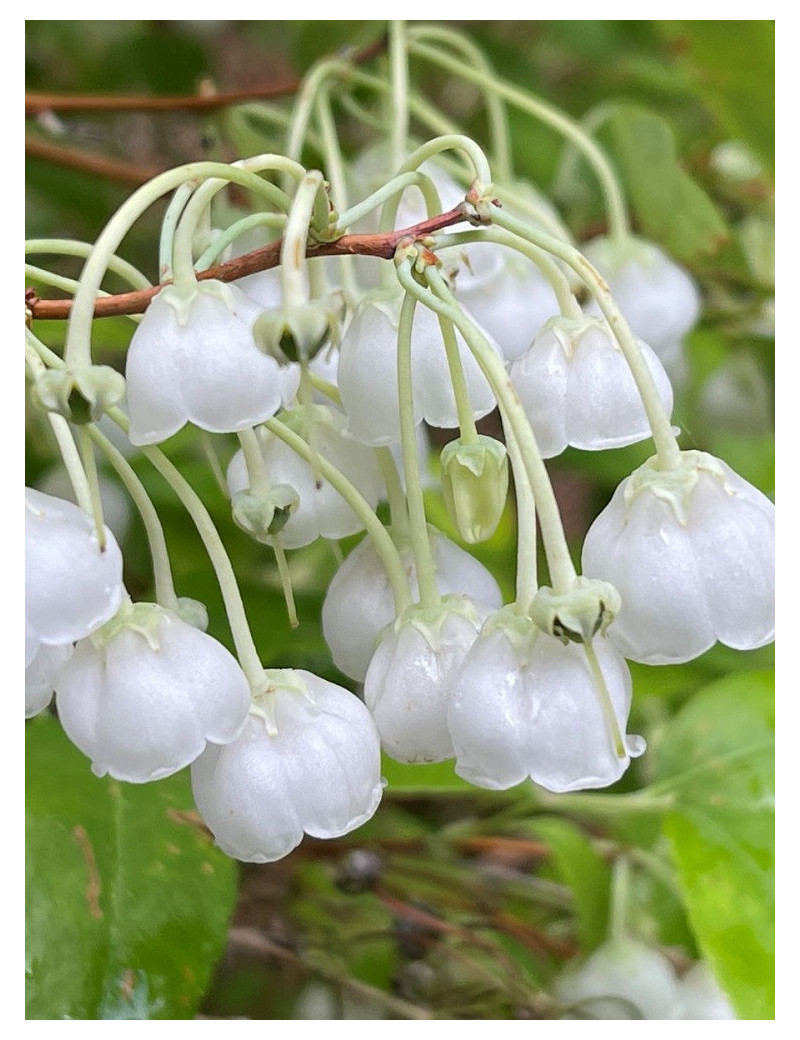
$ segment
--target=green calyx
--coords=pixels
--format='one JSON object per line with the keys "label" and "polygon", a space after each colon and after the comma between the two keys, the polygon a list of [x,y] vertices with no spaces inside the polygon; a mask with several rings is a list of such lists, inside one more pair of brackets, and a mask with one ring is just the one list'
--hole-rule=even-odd
{"label": "green calyx", "polygon": [[615,338],[610,333],[607,323],[603,318],[588,316],[574,318],[562,315],[558,315],[546,321],[540,333],[546,329],[553,333],[566,358],[570,359],[579,345],[581,338],[591,329],[598,328],[606,332],[613,344]]}
{"label": "green calyx", "polygon": [[294,488],[286,484],[278,484],[261,494],[254,494],[249,491],[242,491],[232,497],[232,514],[235,523],[258,541],[271,545],[271,538],[282,530],[292,514],[299,506],[299,497]]}
{"label": "green calyx", "polygon": [[650,494],[669,505],[681,526],[688,525],[691,497],[702,473],[711,476],[726,487],[726,478],[724,469],[716,458],[702,451],[687,450],[680,453],[680,463],[676,468],[660,469],[658,456],[652,457],[632,473],[625,484],[624,497],[626,506],[630,507],[636,498],[643,494]]}
{"label": "green calyx", "polygon": [[159,628],[160,622],[171,614],[158,604],[147,602],[133,603],[129,600],[125,600],[115,615],[89,637],[97,650],[104,649],[125,630],[132,630],[144,638],[153,651],[159,651],[161,642]]}
{"label": "green calyx", "polygon": [[263,312],[254,323],[253,334],[259,349],[282,364],[306,362],[312,359],[328,341],[337,339],[341,314],[341,299],[336,295],[325,299],[313,300],[298,306],[284,306]]}
{"label": "green calyx", "polygon": [[459,439],[446,445],[441,454],[441,485],[446,507],[462,538],[470,544],[485,541],[494,534],[505,507],[509,480],[508,460],[505,446],[498,441],[479,434],[474,440]]}
{"label": "green calyx", "polygon": [[565,645],[570,642],[589,643],[598,634],[603,635],[618,613],[621,605],[620,595],[614,586],[598,579],[577,577],[571,589],[564,593],[558,593],[549,587],[541,587],[534,597],[531,609],[531,617],[534,624],[545,633],[555,636]]}
{"label": "green calyx", "polygon": [[52,369],[41,374],[35,381],[32,393],[35,400],[47,411],[56,412],[75,425],[83,425],[97,421],[111,408],[120,403],[125,393],[125,380],[122,374],[109,366],[86,365],[69,367],[58,370]]}
{"label": "green calyx", "polygon": [[399,632],[403,627],[412,626],[420,632],[433,651],[437,651],[442,644],[441,631],[444,624],[452,615],[462,617],[478,627],[478,615],[473,603],[467,596],[446,595],[435,607],[423,607],[419,604],[414,604],[404,609],[394,622],[395,632]]}

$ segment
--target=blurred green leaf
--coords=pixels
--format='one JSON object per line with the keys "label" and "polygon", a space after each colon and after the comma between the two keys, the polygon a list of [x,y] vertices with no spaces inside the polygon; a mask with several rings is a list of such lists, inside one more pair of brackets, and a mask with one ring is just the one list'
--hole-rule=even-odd
{"label": "blurred green leaf", "polygon": [[742,1019],[774,1018],[774,675],[768,671],[727,676],[702,690],[674,717],[661,743],[658,775],[676,795],[676,807],[665,815],[664,828],[670,842],[691,925],[698,943]]}
{"label": "blurred green leaf", "polygon": [[383,21],[341,21],[296,21],[291,23],[295,28],[295,33],[292,50],[294,65],[301,71],[305,71],[315,62],[323,58],[333,58],[343,50],[356,52],[369,46],[385,34],[387,22]]}
{"label": "blurred green leaf", "polygon": [[774,162],[775,126],[775,20],[715,20],[669,21],[656,23],[672,43],[676,54],[676,64],[731,137],[744,139],[757,150],[761,159],[772,169]]}
{"label": "blurred green leaf", "polygon": [[151,785],[128,785],[92,776],[88,760],[70,743],[55,719],[44,717],[26,725],[27,809],[27,1011],[27,1019],[191,1019],[223,947],[236,892],[236,865],[214,847],[195,812],[186,772]]}
{"label": "blurred green leaf", "polygon": [[607,938],[611,876],[610,867],[595,850],[581,829],[567,820],[554,817],[538,818],[530,827],[530,833],[544,841],[549,847],[550,859],[560,879],[571,889],[574,898],[581,949],[585,954],[590,952]]}
{"label": "blurred green leaf", "polygon": [[689,263],[697,257],[715,253],[729,237],[729,231],[722,215],[712,200],[679,164],[672,130],[662,118],[651,111],[632,104],[608,106],[608,113],[597,136],[605,144],[621,179],[641,233],[662,245],[666,251],[679,260]]}

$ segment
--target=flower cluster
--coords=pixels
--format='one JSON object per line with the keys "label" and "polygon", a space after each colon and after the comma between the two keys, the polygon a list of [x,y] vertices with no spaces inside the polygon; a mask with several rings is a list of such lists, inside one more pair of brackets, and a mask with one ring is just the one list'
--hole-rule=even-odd
{"label": "flower cluster", "polygon": [[[774,637],[774,506],[717,457],[680,446],[672,420],[675,359],[701,311],[695,280],[656,245],[630,233],[615,203],[611,234],[575,247],[551,204],[512,177],[499,178],[476,142],[456,134],[375,150],[346,164],[327,133],[326,175],[276,153],[209,167],[206,179],[188,166],[146,184],[99,239],[78,284],[64,356],[58,358],[29,330],[27,357],[32,399],[54,425],[80,505],[26,489],[26,715],[45,710],[53,693],[61,725],[99,774],[138,784],[190,767],[197,808],[222,849],[238,859],[264,863],[284,856],[307,836],[342,836],[372,817],[382,796],[381,751],[404,764],[454,760],[455,772],[476,786],[501,791],[529,780],[553,793],[608,787],[645,751],[644,737],[627,733],[634,692],[626,659],[653,665],[690,660],[719,641],[740,651],[760,647]],[[226,489],[234,522],[277,559],[291,619],[296,620],[287,551],[364,533],[328,584],[320,625],[334,664],[353,688],[262,658],[248,626],[230,559],[208,512],[163,444],[189,423],[227,455]],[[126,218],[130,227],[147,205],[177,188],[160,237],[162,285],[152,292],[126,354],[124,377],[91,363],[92,310]],[[220,583],[235,653],[205,631],[204,609],[177,597],[157,513],[132,467],[99,429],[101,416],[116,423],[171,485],[200,533]],[[580,576],[573,563],[544,461],[569,448],[595,452],[653,439],[654,455],[624,481],[585,537]],[[117,469],[141,514],[155,566],[155,602],[132,602],[123,584],[123,554],[101,516],[92,441]],[[503,518],[511,485],[517,502],[517,595],[507,603],[486,565],[429,522],[425,495],[428,429],[452,431],[438,457],[441,496],[460,541],[470,547],[490,539]],[[204,275],[256,226],[247,217],[217,228],[213,196],[228,181],[262,198],[278,265],[232,281]],[[599,952],[565,1001],[612,993],[585,980],[608,975]],[[479,432],[476,423],[496,410],[494,434]],[[536,575],[540,547],[550,572],[547,586]]]}

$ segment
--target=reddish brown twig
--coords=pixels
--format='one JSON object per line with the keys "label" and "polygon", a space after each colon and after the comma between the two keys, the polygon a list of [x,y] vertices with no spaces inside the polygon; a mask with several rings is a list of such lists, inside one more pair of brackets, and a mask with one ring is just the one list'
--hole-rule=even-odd
{"label": "reddish brown twig", "polygon": [[[26,94],[25,105],[26,115],[34,115],[43,111],[73,112],[78,111],[131,111],[156,112],[186,110],[209,111],[248,101],[274,99],[288,96],[296,92],[301,82],[300,78],[293,76],[246,89],[203,93],[195,95],[171,96],[68,95],[36,93]],[[354,65],[362,64],[379,55],[385,48],[386,41],[384,36],[355,54],[350,59]]]}
{"label": "reddish brown twig", "polygon": [[[392,232],[376,234],[346,235],[332,242],[308,245],[307,257],[353,255],[370,256],[389,260],[393,257],[399,244],[406,239],[419,239],[452,225],[469,219],[465,204],[460,204],[451,210],[405,229]],[[282,242],[278,240],[260,249],[198,273],[198,280],[216,279],[226,282],[278,266]],[[144,313],[152,297],[163,287],[159,285],[148,289],[100,298],[95,302],[94,317],[104,317]],[[26,290],[26,306],[33,319],[64,319],[68,317],[72,306],[72,300],[43,300],[30,290]]]}
{"label": "reddish brown twig", "polygon": [[112,159],[93,152],[57,145],[26,135],[25,140],[25,151],[27,156],[54,163],[62,167],[76,170],[129,186],[138,187],[163,171],[159,168],[134,165],[125,161]]}

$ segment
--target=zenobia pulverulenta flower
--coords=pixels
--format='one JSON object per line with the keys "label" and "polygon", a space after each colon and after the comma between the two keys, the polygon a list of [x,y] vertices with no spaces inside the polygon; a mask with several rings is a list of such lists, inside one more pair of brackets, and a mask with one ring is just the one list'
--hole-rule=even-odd
{"label": "zenobia pulverulenta flower", "polygon": [[679,982],[674,968],[663,952],[629,936],[620,936],[608,940],[595,949],[586,959],[577,964],[570,964],[556,981],[555,995],[564,1009],[562,1017],[574,1019],[669,1020],[684,1016],[679,1015]]}
{"label": "zenobia pulverulenta flower", "polygon": [[447,596],[436,607],[426,608],[416,605],[406,609],[395,622],[384,629],[370,663],[364,682],[364,699],[377,724],[384,750],[396,761],[414,763],[443,761],[453,756],[453,747],[447,724],[447,712],[453,680],[478,631],[487,612],[483,605],[475,603],[465,596]]}
{"label": "zenobia pulverulenta flower", "polygon": [[125,604],[111,622],[93,636],[79,642],[56,682],[56,703],[61,723],[70,739],[91,759],[94,773],[137,784],[163,778],[189,765],[205,748],[207,743],[223,744],[237,738],[245,722],[250,701],[249,685],[239,664],[221,643],[182,620],[177,614],[150,603]]}
{"label": "zenobia pulverulenta flower", "polygon": [[[288,549],[302,547],[321,537],[339,539],[362,530],[363,525],[347,501],[302,458],[275,435],[261,426],[257,431],[267,477],[272,485],[287,485],[296,491],[298,502],[280,531],[283,546]],[[373,450],[356,441],[345,432],[346,418],[342,413],[323,405],[311,405],[282,414],[282,420],[307,439],[319,455],[335,465],[350,481],[373,509],[379,500],[383,489],[383,482]],[[228,487],[232,497],[251,488],[243,451],[239,450],[232,459],[227,472]]]}
{"label": "zenobia pulverulenta flower", "polygon": [[122,580],[123,559],[118,545],[110,529],[105,528],[105,547],[100,547],[93,518],[73,503],[26,487],[25,505],[26,666],[32,662],[40,645],[62,646],[88,636],[116,613],[125,592]]}
{"label": "zenobia pulverulenta flower", "polygon": [[[391,587],[381,559],[370,539],[366,537],[345,559],[330,582],[322,607],[322,623],[323,633],[335,664],[346,675],[362,683],[382,630],[396,618]],[[432,550],[436,586],[440,596],[465,594],[489,610],[498,609],[503,600],[496,580],[483,564],[440,532],[429,526],[428,531]],[[412,595],[418,596],[415,562],[408,538],[394,537],[409,578]]]}
{"label": "zenobia pulverulenta flower", "polygon": [[264,421],[293,400],[299,381],[299,368],[294,365],[283,366],[258,348],[251,329],[260,312],[259,307],[236,287],[209,279],[189,286],[167,285],[153,298],[131,341],[126,362],[127,401],[130,418],[129,440],[136,445],[153,444],[165,440],[189,422],[213,433],[236,432]]}
{"label": "zenobia pulverulenta flower", "polygon": [[501,791],[529,779],[551,791],[562,792],[605,787],[620,779],[632,758],[643,753],[645,746],[641,736],[625,736],[632,695],[632,681],[624,658],[601,636],[592,642],[600,679],[582,643],[560,640],[541,631],[530,618],[507,606],[487,620],[453,680],[446,718],[456,758],[456,773],[478,786]]}
{"label": "zenobia pulverulenta flower", "polygon": [[48,707],[52,699],[58,679],[73,651],[73,646],[71,642],[64,645],[50,645],[40,644],[35,654],[26,666],[25,680],[26,694],[25,716],[30,719]]}
{"label": "zenobia pulverulenta flower", "polygon": [[[403,294],[398,290],[374,290],[362,299],[340,345],[338,384],[344,409],[349,419],[349,432],[357,439],[371,445],[387,445],[400,441],[400,420],[397,366],[398,327]],[[415,425],[423,421],[435,427],[454,428],[458,426],[458,414],[438,318],[434,312],[423,306],[415,309],[411,343],[413,382],[413,408]],[[473,418],[477,419],[492,411],[496,403],[489,385],[461,336],[457,333],[457,341]],[[493,349],[499,354],[499,348],[494,344]]]}
{"label": "zenobia pulverulenta flower", "polygon": [[758,648],[774,640],[775,612],[775,504],[720,460],[701,451],[684,451],[676,469],[661,469],[655,456],[624,480],[588,531],[583,547],[582,564],[584,574],[610,582],[620,592],[622,607],[607,636],[630,659],[650,664],[678,663],[697,657],[718,641],[739,650]]}
{"label": "zenobia pulverulenta flower", "polygon": [[[670,350],[693,328],[700,314],[701,306],[700,293],[692,276],[654,243],[638,236],[628,235],[620,238],[600,236],[581,246],[583,254],[600,272],[634,333],[641,338],[661,357],[663,352]],[[598,303],[593,299],[588,309],[590,313],[599,313]]]}
{"label": "zenobia pulverulenta flower", "polygon": [[[651,437],[651,429],[629,366],[607,323],[602,319],[556,317],[546,323],[529,349],[511,364],[509,373],[531,424],[543,458],[556,456],[570,446],[586,450],[601,450],[630,444]],[[652,375],[664,411],[670,416],[673,403],[672,387],[661,362],[648,345],[640,340],[638,344]]]}
{"label": "zenobia pulverulenta flower", "polygon": [[336,838],[353,830],[373,816],[382,796],[379,735],[368,711],[354,694],[305,670],[278,669],[265,671],[265,689],[257,694],[240,738],[222,747],[210,745],[191,767],[192,787],[197,807],[221,849],[233,857],[248,862],[264,863],[280,859],[301,843],[305,833],[316,838]]}
{"label": "zenobia pulverulenta flower", "polygon": [[736,1015],[729,1000],[716,980],[708,963],[704,961],[698,961],[680,978],[678,986],[678,1000],[676,1018],[687,1020],[736,1020]]}

